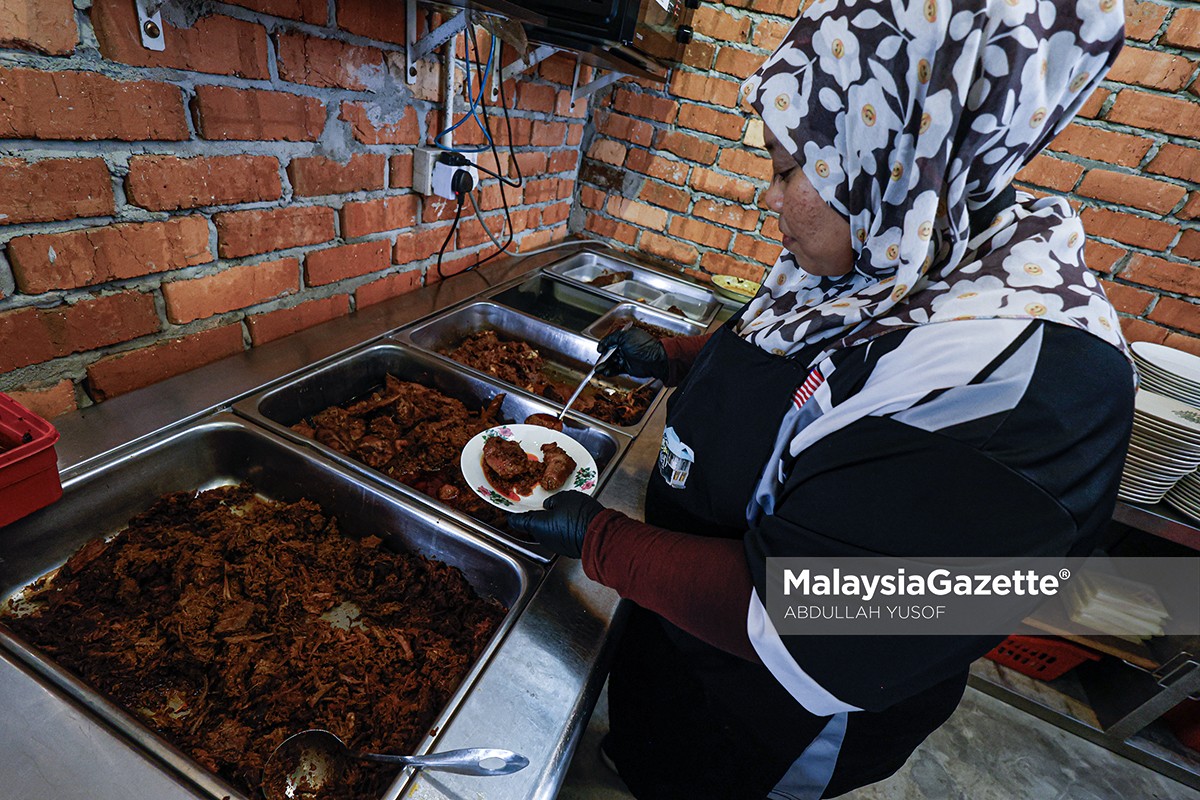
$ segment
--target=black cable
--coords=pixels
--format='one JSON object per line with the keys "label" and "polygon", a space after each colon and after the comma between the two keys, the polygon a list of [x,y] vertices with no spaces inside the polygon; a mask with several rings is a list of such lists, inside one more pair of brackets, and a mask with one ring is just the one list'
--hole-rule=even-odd
{"label": "black cable", "polygon": [[[521,188],[521,183],[509,178],[476,163],[476,168],[487,175],[498,179],[500,182],[513,188]],[[484,116],[486,117],[486,112]],[[492,146],[494,147],[494,142]]]}
{"label": "black cable", "polygon": [[[511,213],[505,190],[506,185],[519,189],[523,184],[523,178],[513,143],[512,129],[504,89],[503,75],[497,58],[496,70],[500,70],[499,86],[501,103],[505,118],[512,166],[516,169],[518,179],[515,183],[481,167],[485,173],[492,174],[500,180],[499,186],[508,230],[508,237],[504,247],[476,263],[475,267],[481,266],[505,252],[512,246],[515,236],[515,232],[511,217]],[[480,108],[493,155],[499,170],[500,159],[490,127],[490,119],[486,104],[481,97]],[[480,49],[478,45],[475,29],[471,27],[471,44],[478,64]],[[483,225],[482,218],[479,223]]]}
{"label": "black cable", "polygon": [[456,195],[457,199],[457,204],[454,219],[446,238],[439,249],[436,270],[439,277],[444,280],[445,276],[442,271],[442,263],[445,251],[448,244],[455,234],[460,220],[464,202],[464,195],[460,193]]}
{"label": "black cable", "polygon": [[[513,142],[513,137],[510,117],[504,87],[504,81],[502,80],[498,83],[501,103],[501,107],[505,120],[508,137],[508,144],[514,167],[517,173],[518,184],[523,184],[523,178]],[[482,113],[484,113],[485,125],[490,125],[485,106]],[[494,139],[493,137],[493,150],[495,150]]]}
{"label": "black cable", "polygon": [[[516,185],[509,183],[515,188],[519,188],[523,183],[523,176],[516,158],[516,153],[513,141],[511,122],[504,89],[503,73],[497,63],[500,77],[498,84],[502,110],[504,114],[508,136],[508,145],[513,161],[513,165],[517,172],[517,181]],[[499,160],[495,145],[495,137],[491,135],[490,122],[486,108],[486,101],[481,100],[480,107],[483,114],[485,128],[491,140],[491,147],[499,167]],[[477,59],[480,52],[473,28],[472,30],[472,40]]]}
{"label": "black cable", "polygon": [[493,245],[503,252],[507,252],[511,239],[508,244],[501,244],[484,221],[482,212],[476,199],[474,192],[469,192],[467,196],[471,203],[474,211],[475,216],[484,232]]}

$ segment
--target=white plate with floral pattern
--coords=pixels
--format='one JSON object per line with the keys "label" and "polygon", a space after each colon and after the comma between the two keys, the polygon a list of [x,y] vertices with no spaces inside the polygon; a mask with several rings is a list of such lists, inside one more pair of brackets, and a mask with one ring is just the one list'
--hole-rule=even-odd
{"label": "white plate with floral pattern", "polygon": [[1140,390],[1135,394],[1135,413],[1151,419],[1152,423],[1157,422],[1164,432],[1173,434],[1189,442],[1200,442],[1200,409],[1180,401],[1150,391]]}
{"label": "white plate with floral pattern", "polygon": [[[512,424],[490,428],[473,437],[464,448],[461,458],[461,468],[468,485],[484,500],[506,511],[517,513],[543,509],[543,503],[546,498],[560,491],[575,490],[594,495],[597,487],[598,471],[594,459],[582,444],[568,435],[542,426],[523,424]],[[577,465],[562,487],[553,493],[536,484],[529,496],[507,495],[489,483],[483,468],[482,457],[484,442],[494,437],[518,442],[526,453],[542,461],[542,444],[554,443],[564,450]]]}

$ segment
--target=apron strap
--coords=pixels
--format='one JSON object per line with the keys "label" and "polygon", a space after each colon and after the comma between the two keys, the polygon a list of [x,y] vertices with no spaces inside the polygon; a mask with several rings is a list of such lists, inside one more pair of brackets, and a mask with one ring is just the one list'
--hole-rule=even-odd
{"label": "apron strap", "polygon": [[768,795],[768,800],[819,800],[828,785],[833,774],[846,732],[849,712],[842,712],[832,716],[820,734],[812,741]]}

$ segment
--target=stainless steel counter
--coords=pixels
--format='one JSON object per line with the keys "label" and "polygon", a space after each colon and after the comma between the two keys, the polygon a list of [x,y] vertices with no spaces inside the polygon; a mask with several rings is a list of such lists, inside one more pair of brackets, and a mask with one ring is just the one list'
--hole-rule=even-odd
{"label": "stainless steel counter", "polygon": [[387,335],[391,331],[431,314],[442,311],[571,253],[572,247],[519,258],[506,259],[367,308],[145,388],[55,419],[61,438],[57,446],[60,470],[66,478],[82,465],[106,453],[171,426],[222,408],[266,385]]}
{"label": "stainless steel counter", "polygon": [[[412,798],[552,798],[558,789],[603,682],[610,653],[610,634],[621,615],[616,594],[586,578],[576,560],[558,559],[550,569],[472,689],[440,734],[436,748],[490,745],[510,748],[529,756],[532,766],[513,776],[486,779],[434,773],[419,774],[403,795]],[[452,306],[573,253],[568,249],[512,259],[460,276],[56,420],[61,436],[58,452],[64,478],[123,457],[124,451],[168,430],[220,410],[267,385],[380,338],[406,324]],[[188,800],[207,797],[185,776],[159,763],[85,709],[34,677],[25,666],[0,653],[0,776],[6,796],[28,800],[56,798]],[[605,505],[639,516],[643,505],[645,475],[656,459],[665,405],[660,403],[611,475],[599,498]]]}

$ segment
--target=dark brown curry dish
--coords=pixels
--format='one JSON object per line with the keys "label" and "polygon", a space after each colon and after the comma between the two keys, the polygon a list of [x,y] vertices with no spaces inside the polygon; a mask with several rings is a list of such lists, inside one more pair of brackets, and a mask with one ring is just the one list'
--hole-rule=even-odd
{"label": "dark brown curry dish", "polygon": [[525,424],[535,425],[553,430],[561,433],[565,429],[562,420],[553,415],[542,413],[535,413],[528,416],[525,420]]}
{"label": "dark brown curry dish", "polygon": [[635,328],[641,329],[660,339],[675,338],[684,334],[645,322],[639,319],[622,319],[618,318],[612,320],[611,324],[597,334],[601,339],[609,334],[622,329],[627,324],[631,324]]}
{"label": "dark brown curry dish", "polygon": [[591,285],[598,287],[603,287],[632,279],[633,275],[632,271],[612,271],[606,270],[589,281]]}
{"label": "dark brown curry dish", "polygon": [[507,515],[477,496],[467,485],[461,471],[460,460],[462,449],[478,433],[506,422],[499,414],[505,395],[496,395],[485,408],[472,412],[461,401],[420,384],[402,381],[388,374],[384,385],[364,399],[328,408],[292,426],[293,430],[357,460],[396,480],[486,523],[502,528]]}
{"label": "dark brown curry dish", "polygon": [[[16,609],[6,609],[3,621],[17,634],[147,724],[189,756],[249,796],[257,796],[262,769],[273,748],[295,731],[316,727],[332,730],[356,750],[408,753],[418,746],[507,613],[497,601],[478,598],[459,569],[411,553],[395,552],[368,531],[360,540],[341,533],[335,520],[309,500],[287,503],[263,500],[245,485],[165,495],[110,541],[94,540],[75,553],[57,573],[32,585]],[[357,767],[337,796],[349,800],[379,796],[396,774],[395,767]]]}
{"label": "dark brown curry dish", "polygon": [[494,436],[484,442],[481,457],[481,464],[487,482],[501,494],[507,497],[531,495],[534,486],[539,484],[544,468],[542,463],[534,456],[525,452],[518,442]]}
{"label": "dark brown curry dish", "polygon": [[512,500],[530,495],[536,485],[550,492],[559,490],[578,466],[566,451],[552,441],[541,445],[542,458],[526,452],[518,442],[493,436],[483,444],[481,464],[485,478],[496,491]]}
{"label": "dark brown curry dish", "polygon": [[[524,341],[505,341],[493,330],[486,330],[468,336],[456,347],[443,351],[443,355],[482,372],[489,374],[529,392],[563,404],[576,386],[553,378],[547,369],[548,365],[537,350]],[[599,420],[618,425],[633,425],[642,417],[657,393],[657,388],[652,382],[631,391],[619,390],[605,391],[593,381],[574,403],[573,410]]]}
{"label": "dark brown curry dish", "polygon": [[578,466],[574,459],[564,450],[552,441],[541,446],[543,467],[541,477],[539,482],[543,489],[551,492],[556,491],[563,486]]}

